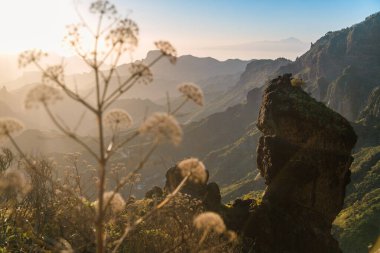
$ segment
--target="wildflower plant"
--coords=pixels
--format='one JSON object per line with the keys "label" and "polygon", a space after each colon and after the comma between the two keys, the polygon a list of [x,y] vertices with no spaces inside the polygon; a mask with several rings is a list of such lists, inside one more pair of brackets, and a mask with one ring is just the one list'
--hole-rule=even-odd
{"label": "wildflower plant", "polygon": [[176,49],[172,46],[170,42],[166,41],[156,41],[155,44],[156,48],[160,50],[162,54],[163,55],[167,57],[168,57],[169,61],[173,64],[175,64],[177,60],[177,53]]}
{"label": "wildflower plant", "polygon": [[213,212],[204,212],[196,217],[193,222],[195,227],[200,230],[205,231],[212,231],[219,234],[225,232],[226,228],[226,227],[222,218],[217,214]]}
{"label": "wildflower plant", "polygon": [[31,89],[28,93],[25,99],[25,108],[27,109],[31,109],[38,108],[42,105],[47,104],[45,105],[50,105],[54,104],[58,101],[63,100],[63,97],[61,93],[58,89],[51,86],[49,86],[45,84],[40,84]]}
{"label": "wildflower plant", "polygon": [[151,116],[140,126],[139,131],[142,134],[152,134],[154,137],[156,142],[158,142],[167,140],[175,145],[179,145],[182,140],[182,134],[183,136],[182,130],[177,121],[172,115],[165,113],[156,113]]}
{"label": "wildflower plant", "polygon": [[31,189],[31,182],[26,173],[18,169],[14,168],[10,168],[3,172],[0,176],[0,191],[2,194],[9,195],[14,195],[18,201],[20,201],[28,194]]}
{"label": "wildflower plant", "polygon": [[[167,58],[171,64],[175,64],[177,60],[177,51],[169,42],[161,40],[154,43],[160,53],[151,63],[134,62],[130,64],[129,75],[121,77],[118,72],[118,67],[126,56],[130,55],[138,45],[139,29],[137,24],[133,20],[121,16],[114,5],[106,0],[96,0],[90,6],[89,11],[97,21],[94,26],[89,25],[78,10],[80,23],[67,26],[67,33],[64,39],[68,45],[91,70],[94,78],[92,89],[94,96],[89,98],[67,83],[64,77],[64,64],[44,66],[40,60],[48,55],[41,50],[28,50],[19,55],[19,67],[24,68],[30,65],[37,67],[42,73],[41,83],[30,90],[26,96],[25,105],[27,109],[43,108],[52,121],[60,131],[84,148],[86,154],[96,161],[96,198],[93,223],[95,233],[96,253],[105,253],[107,243],[105,229],[109,213],[119,213],[125,208],[125,202],[120,192],[140,171],[159,144],[165,141],[178,146],[184,136],[180,125],[174,115],[190,100],[200,106],[204,104],[202,91],[197,85],[190,83],[181,84],[178,89],[184,96],[183,102],[173,110],[169,107],[167,113],[156,113],[150,116],[136,129],[132,129],[132,119],[128,112],[123,109],[109,109],[117,100],[136,85],[147,84],[153,82],[152,66],[162,59]],[[81,182],[77,180],[81,175],[76,172],[75,189],[71,189],[71,184],[61,184],[39,170],[35,162],[26,156],[18,145],[13,136],[23,129],[23,125],[15,119],[0,119],[0,137],[8,137],[11,142],[24,160],[30,171],[50,182],[55,192],[74,200],[86,208],[90,206],[89,201],[82,196]],[[107,189],[107,173],[111,168],[110,162],[113,156],[134,139],[141,135],[149,135],[153,140],[139,163],[111,189]],[[96,118],[96,126],[97,130],[96,145],[88,145],[75,131],[81,123],[83,118],[79,119],[75,127],[66,125],[53,109],[52,105],[63,99],[71,99]],[[149,212],[144,216],[133,222],[125,230],[122,236],[115,242],[111,242],[115,246],[112,252],[116,252],[127,235],[146,219],[152,217],[176,195],[188,180],[204,182],[206,177],[203,163],[194,158],[179,163],[186,176],[173,192],[168,195]],[[93,48],[85,49],[83,39],[84,33],[92,39]],[[128,129],[125,135],[117,134]],[[82,209],[75,210],[80,213]],[[77,164],[73,163],[76,170]]]}
{"label": "wildflower plant", "polygon": [[[202,233],[201,237],[198,244],[198,251],[208,236],[212,233],[219,235],[224,235],[228,241],[224,243],[226,245],[235,243],[237,236],[235,232],[228,230],[221,216],[215,212],[211,212],[207,211],[202,213],[198,215],[194,218],[193,223],[194,227]],[[213,248],[219,247],[223,245],[218,245]],[[209,248],[210,252],[213,250]]]}
{"label": "wildflower plant", "polygon": [[104,117],[104,121],[105,125],[115,132],[128,129],[132,124],[133,122],[132,118],[129,114],[129,113],[124,110],[120,109],[114,109],[107,112]]}
{"label": "wildflower plant", "polygon": [[200,106],[203,106],[204,104],[204,96],[202,91],[199,86],[193,83],[184,83],[178,86],[179,93],[180,91],[187,99],[191,100],[196,104]]}
{"label": "wildflower plant", "polygon": [[0,118],[0,138],[9,137],[12,135],[20,133],[24,128],[23,124],[19,121],[17,119],[9,118]]}
{"label": "wildflower plant", "polygon": [[178,163],[176,167],[180,172],[182,176],[183,177],[189,176],[188,177],[190,182],[204,184],[206,183],[208,179],[208,175],[206,170],[204,164],[196,158],[191,158],[183,160],[182,161]]}

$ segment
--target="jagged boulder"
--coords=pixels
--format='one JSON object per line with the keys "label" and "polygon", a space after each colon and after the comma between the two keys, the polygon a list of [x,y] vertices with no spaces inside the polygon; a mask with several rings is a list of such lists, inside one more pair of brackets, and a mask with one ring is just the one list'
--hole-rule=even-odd
{"label": "jagged boulder", "polygon": [[217,183],[213,182],[212,182],[208,184],[207,183],[206,192],[204,198],[204,202],[206,206],[207,209],[210,210],[216,211],[220,208],[221,202],[221,196],[220,189]]}
{"label": "jagged boulder", "polygon": [[291,82],[291,74],[286,74],[271,81],[264,93],[257,125],[263,135],[260,139],[257,149],[257,164],[261,174],[265,179],[267,186],[262,202],[251,211],[250,218],[244,232],[255,240],[255,252],[340,252],[338,244],[330,233],[332,223],[338,213],[342,209],[346,186],[350,180],[350,167],[352,160],[351,151],[355,144],[357,139],[355,132],[347,120],[321,103],[312,98],[299,87],[292,87]]}

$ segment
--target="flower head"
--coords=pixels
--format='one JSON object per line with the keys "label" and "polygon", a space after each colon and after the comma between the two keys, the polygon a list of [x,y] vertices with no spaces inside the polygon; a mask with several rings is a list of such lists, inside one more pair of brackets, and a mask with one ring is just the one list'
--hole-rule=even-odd
{"label": "flower head", "polygon": [[208,177],[204,164],[196,158],[190,158],[184,160],[177,164],[176,168],[180,170],[181,175],[184,177],[189,176],[189,181],[196,183],[201,183],[203,184],[207,182],[208,178]]}
{"label": "flower head", "polygon": [[121,109],[113,109],[109,111],[105,115],[104,119],[104,123],[110,128],[114,131],[125,129],[129,128],[132,124],[132,119],[128,112],[125,111]]}
{"label": "flower head", "polygon": [[18,62],[19,68],[23,68],[27,66],[33,62],[37,62],[43,57],[47,56],[47,53],[45,53],[40,50],[32,49],[34,50],[28,50],[23,52],[19,55]]}
{"label": "flower head", "polygon": [[207,231],[213,231],[219,234],[221,234],[225,232],[226,231],[226,227],[222,218],[217,213],[211,212],[204,212],[197,216],[193,221],[194,226],[198,229],[200,230]]}
{"label": "flower head", "polygon": [[31,89],[27,94],[25,101],[25,105],[26,109],[37,108],[39,107],[40,103],[47,104],[53,104],[57,101],[62,100],[63,98],[59,90],[50,86],[43,84],[41,84]]}
{"label": "flower head", "polygon": [[24,128],[23,124],[19,121],[15,119],[11,118],[0,118],[0,138],[8,135],[17,133],[22,131]]}
{"label": "flower head", "polygon": [[117,14],[117,10],[115,6],[108,1],[106,0],[97,0],[93,2],[92,2],[90,6],[90,12],[96,14],[106,15],[109,17],[111,17]]}
{"label": "flower head", "polygon": [[[112,191],[108,191],[103,194],[103,209],[108,202],[109,202],[109,206],[108,207],[111,213],[115,214],[120,212],[124,210],[126,203],[120,193],[116,193]],[[99,209],[98,204],[99,204],[98,200],[94,202],[94,204],[97,211]]]}
{"label": "flower head", "polygon": [[116,27],[110,30],[109,33],[106,37],[106,42],[111,44],[113,46],[122,46],[120,49],[127,51],[128,49],[133,50],[138,44],[138,40],[139,30],[138,26],[135,22],[130,19],[123,19],[118,22]]}
{"label": "flower head", "polygon": [[177,52],[175,48],[167,41],[156,41],[155,44],[156,48],[160,50],[162,54],[168,57],[169,61],[173,64],[175,64],[177,59]]}
{"label": "flower head", "polygon": [[141,61],[136,61],[130,65],[130,70],[131,74],[136,76],[139,83],[140,82],[146,84],[148,84],[152,82],[153,80],[153,75],[149,67],[146,65]]}
{"label": "flower head", "polygon": [[58,244],[57,242],[56,248],[60,248],[62,249],[58,252],[60,253],[74,253],[74,251],[72,247],[69,242],[62,238],[60,240],[59,238]]}
{"label": "flower head", "polygon": [[202,91],[200,87],[197,85],[193,83],[184,83],[178,86],[178,90],[186,97],[191,100],[198,105],[203,106],[204,102],[204,96]]}
{"label": "flower head", "polygon": [[14,193],[17,198],[17,200],[21,201],[24,196],[28,193],[29,193],[32,187],[30,181],[27,177],[25,173],[18,169],[15,169],[11,168],[13,169],[8,169],[1,175],[0,180],[0,190],[9,193]]}
{"label": "flower head", "polygon": [[80,30],[83,26],[83,24],[72,24],[66,26],[67,33],[64,38],[64,41],[68,43],[68,45],[69,45],[74,48],[78,47],[81,41]]}
{"label": "flower head", "polygon": [[54,65],[48,67],[43,74],[42,78],[42,82],[45,84],[53,84],[57,82],[62,84],[64,81],[64,69],[62,65]]}
{"label": "flower head", "polygon": [[167,139],[175,145],[178,145],[182,140],[182,130],[177,121],[174,117],[166,113],[155,113],[151,116],[140,126],[139,131],[141,134],[145,134],[149,133],[155,136],[156,140],[160,141],[164,139]]}

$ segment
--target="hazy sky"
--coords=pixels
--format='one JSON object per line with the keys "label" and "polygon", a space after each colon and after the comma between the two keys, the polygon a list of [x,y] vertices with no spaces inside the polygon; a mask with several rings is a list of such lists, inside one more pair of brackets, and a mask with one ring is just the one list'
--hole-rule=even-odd
{"label": "hazy sky", "polygon": [[[248,50],[242,50],[237,54],[237,45],[258,41],[275,41],[294,37],[308,44],[322,36],[327,32],[341,29],[362,21],[367,16],[380,10],[380,0],[291,0],[285,1],[265,0],[116,0],[115,2],[121,12],[127,14],[139,24],[141,31],[141,47],[136,53],[136,58],[143,57],[146,51],[153,48],[152,42],[159,39],[165,39],[171,41],[177,48],[180,54],[194,54],[200,56],[210,56],[222,59],[229,58],[235,53],[241,58],[275,58],[275,55],[281,56],[281,52],[266,55],[265,51],[258,56]],[[0,53],[13,53],[30,48],[42,48],[49,51],[64,52],[62,48],[62,38],[64,34],[66,24],[74,23],[77,19],[73,6],[73,0],[3,0],[0,6],[0,29],[1,33]],[[76,0],[86,6],[87,0]],[[228,46],[233,46],[234,50],[228,49]]]}

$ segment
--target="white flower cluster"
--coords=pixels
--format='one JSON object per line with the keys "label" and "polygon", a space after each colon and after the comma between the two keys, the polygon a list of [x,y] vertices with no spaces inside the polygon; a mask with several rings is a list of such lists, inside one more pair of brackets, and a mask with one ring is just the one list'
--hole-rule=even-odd
{"label": "white flower cluster", "polygon": [[[103,207],[104,209],[105,205],[110,201],[108,208],[110,209],[108,209],[112,214],[116,214],[119,213],[125,209],[126,203],[120,193],[115,193],[112,191],[108,191],[103,194]],[[94,203],[95,209],[98,210],[99,210],[99,202],[97,199]],[[112,200],[111,200],[110,202],[111,197],[113,196]]]}
{"label": "white flower cluster", "polygon": [[146,65],[141,61],[136,61],[130,65],[130,70],[131,74],[136,76],[138,82],[145,84],[148,84],[152,82],[153,80],[153,75],[149,67]]}
{"label": "white flower cluster", "polygon": [[42,50],[37,50],[35,49],[33,50],[29,50],[22,52],[19,56],[18,60],[18,64],[20,68],[24,68],[26,67],[33,62],[37,62],[43,57],[47,56],[47,53],[40,51]]}
{"label": "white flower cluster", "polygon": [[90,12],[96,14],[107,15],[108,17],[112,17],[112,16],[117,14],[117,10],[115,6],[108,1],[106,0],[97,0],[93,2],[92,2],[90,6]]}
{"label": "white flower cluster", "polygon": [[191,100],[198,105],[203,106],[204,102],[204,96],[202,91],[200,87],[197,85],[193,83],[184,83],[178,86],[178,90],[186,97]]}
{"label": "white flower cluster", "polygon": [[139,131],[142,134],[151,134],[159,141],[166,139],[173,143],[174,145],[178,145],[182,140],[182,134],[183,136],[182,130],[177,121],[174,117],[166,113],[155,113],[151,116],[140,126]]}
{"label": "white flower cluster", "polygon": [[173,64],[175,64],[177,59],[177,52],[175,48],[167,41],[156,41],[155,44],[156,48],[160,50],[162,54],[168,57],[169,61]]}
{"label": "white flower cluster", "polygon": [[52,65],[54,66],[49,66],[44,72],[42,78],[42,82],[45,84],[54,84],[57,82],[61,83],[62,85],[64,82],[64,69],[62,65]]}
{"label": "white flower cluster", "polygon": [[15,195],[18,201],[21,201],[32,188],[30,180],[25,173],[18,169],[15,169],[11,168],[9,169],[8,169],[4,172],[3,173],[0,178],[0,191],[3,192],[16,194]]}
{"label": "white flower cluster", "polygon": [[17,133],[22,131],[24,128],[23,124],[19,121],[15,119],[11,118],[0,118],[0,138],[4,137],[8,135]]}
{"label": "white flower cluster", "polygon": [[25,108],[27,109],[38,108],[41,103],[46,104],[54,104],[55,102],[63,99],[63,97],[58,89],[52,87],[44,84],[40,84],[42,85],[38,85],[30,90],[27,94],[25,100]]}
{"label": "white flower cluster", "polygon": [[109,127],[111,130],[116,131],[125,129],[129,128],[132,124],[132,119],[128,112],[125,111],[121,109],[112,109],[105,114],[104,121],[105,125]]}
{"label": "white flower cluster", "polygon": [[226,231],[226,227],[222,218],[217,213],[211,212],[205,212],[198,215],[198,216],[194,218],[193,223],[196,228],[203,231],[213,231],[216,233],[221,234],[225,232]]}
{"label": "white flower cluster", "polygon": [[120,20],[115,28],[110,30],[109,34],[105,38],[107,43],[111,43],[112,47],[117,45],[122,46],[125,51],[129,49],[133,50],[138,44],[138,39],[139,29],[137,24],[133,21],[129,19],[124,19]]}
{"label": "white flower cluster", "polygon": [[190,158],[184,160],[179,163],[176,167],[180,172],[183,177],[189,176],[189,180],[190,182],[199,183],[205,184],[207,182],[208,178],[208,177],[204,164],[196,158]]}

